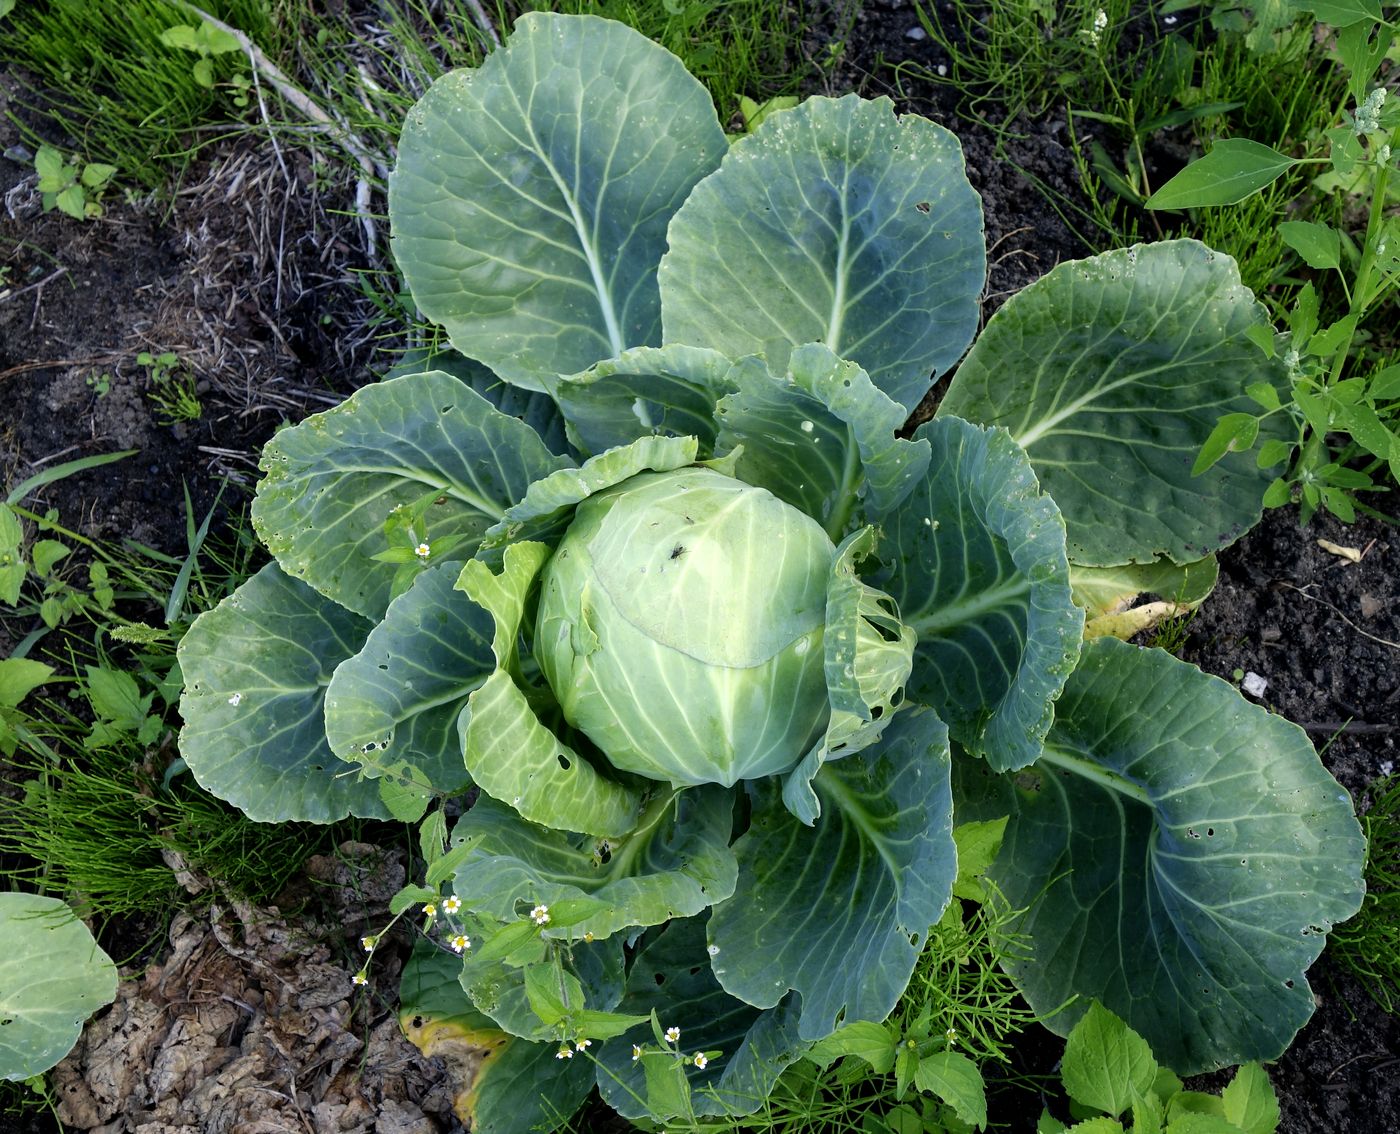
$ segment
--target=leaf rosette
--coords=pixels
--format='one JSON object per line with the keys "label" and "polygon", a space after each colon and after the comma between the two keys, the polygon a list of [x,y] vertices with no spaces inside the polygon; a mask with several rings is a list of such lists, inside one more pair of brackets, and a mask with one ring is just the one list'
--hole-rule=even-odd
{"label": "leaf rosette", "polygon": [[[443,326],[455,350],[415,360],[331,410],[282,431],[265,450],[254,523],[276,561],[194,625],[182,646],[185,760],[198,780],[265,821],[387,814],[423,822],[425,886],[406,889],[395,910],[443,896],[432,928],[451,949],[413,1028],[490,1037],[489,1074],[469,1106],[482,1129],[516,1130],[502,1077],[533,1083],[562,1115],[595,1083],[629,1117],[746,1113],[759,1107],[784,1067],[841,1025],[885,1019],[906,987],[926,934],[948,906],[957,874],[952,817],[1010,817],[994,878],[1022,902],[1033,948],[1013,973],[1035,1003],[1096,997],[1184,1064],[1275,1054],[1304,1013],[1291,995],[1206,1043],[1193,999],[1158,996],[1187,963],[1184,944],[1211,924],[1222,958],[1189,975],[1224,990],[1249,943],[1311,908],[1319,926],[1348,915],[1361,854],[1347,806],[1327,810],[1329,835],[1288,903],[1253,905],[1251,884],[1229,862],[1176,865],[1161,839],[1186,813],[1156,797],[1162,775],[1109,744],[1154,687],[1190,704],[1192,679],[1092,649],[1080,671],[1085,612],[1178,577],[1257,518],[1262,484],[1239,462],[1220,462],[1215,486],[1191,483],[1189,451],[1234,404],[1225,371],[1278,380],[1244,334],[1264,317],[1228,262],[1189,242],[1171,242],[1058,270],[1008,303],[960,367],[938,417],[901,437],[905,415],[972,340],[985,265],[979,205],[952,134],[876,100],[812,98],[727,148],[708,97],[668,53],[622,26],[591,17],[528,14],[484,67],[443,77],[409,115],[389,193],[397,253],[417,303]],[[1066,934],[1102,934],[1103,899],[1069,922],[1057,886],[1142,889],[1110,842],[1153,840],[1158,883],[1241,895],[1236,913],[1152,891],[1133,899],[1174,928],[1115,968],[1100,951],[1066,951]],[[1267,727],[1214,691],[1213,743],[1239,765],[1201,804],[1244,816],[1272,747],[1250,739]],[[1296,736],[1275,757],[1311,798],[1332,782]],[[449,830],[442,804],[472,784],[478,797]],[[1308,950],[1290,949],[1272,969],[1299,983]],[[1017,796],[1016,773],[1056,788],[1037,801]],[[1106,420],[1124,424],[1097,449],[1064,440],[1107,432]],[[1098,792],[1128,817],[1108,833]],[[677,1031],[716,1049],[682,1051]]]}

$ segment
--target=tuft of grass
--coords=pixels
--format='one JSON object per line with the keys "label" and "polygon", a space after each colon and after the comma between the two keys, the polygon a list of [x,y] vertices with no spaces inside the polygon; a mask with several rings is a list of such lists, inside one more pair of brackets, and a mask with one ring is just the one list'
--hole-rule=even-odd
{"label": "tuft of grass", "polygon": [[1392,775],[1377,781],[1368,791],[1370,805],[1361,818],[1368,848],[1365,869],[1366,895],[1357,916],[1332,930],[1327,947],[1332,958],[1354,975],[1373,998],[1389,1014],[1400,1012],[1400,775]]}
{"label": "tuft of grass", "polygon": [[[234,77],[248,74],[248,60],[240,51],[211,58],[213,86],[204,86],[195,75],[195,55],[162,42],[161,34],[178,25],[194,25],[199,21],[180,5],[162,0],[123,0],[122,4],[73,0],[50,0],[42,4],[21,4],[0,25],[0,57],[30,73],[44,101],[37,111],[73,140],[84,158],[117,166],[122,178],[154,189],[164,182],[172,165],[178,170],[191,156],[191,131],[210,122],[246,119],[252,111],[236,107]],[[301,0],[213,0],[204,7],[213,15],[240,27],[276,56],[294,45],[307,12]]]}

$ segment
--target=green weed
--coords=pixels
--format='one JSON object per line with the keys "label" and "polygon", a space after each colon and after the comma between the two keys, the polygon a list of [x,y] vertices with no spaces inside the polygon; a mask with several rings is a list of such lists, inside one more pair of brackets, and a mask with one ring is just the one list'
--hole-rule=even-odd
{"label": "green weed", "polygon": [[1370,806],[1361,817],[1368,847],[1365,874],[1367,892],[1360,911],[1353,919],[1333,929],[1327,945],[1330,956],[1356,977],[1365,989],[1389,1013],[1400,1011],[1400,775],[1392,775],[1375,782],[1368,791]]}

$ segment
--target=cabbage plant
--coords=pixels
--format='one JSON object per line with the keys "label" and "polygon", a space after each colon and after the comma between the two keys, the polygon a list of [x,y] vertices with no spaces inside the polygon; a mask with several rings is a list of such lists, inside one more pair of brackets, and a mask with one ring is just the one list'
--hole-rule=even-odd
{"label": "cabbage plant", "polygon": [[[1313,1009],[1305,969],[1360,900],[1362,839],[1349,802],[1300,730],[1174,656],[1084,634],[1085,620],[1138,593],[1209,585],[1216,553],[1258,521],[1267,475],[1237,452],[1192,477],[1192,461],[1220,417],[1287,383],[1267,318],[1229,259],[1189,240],[1151,244],[1062,265],[1003,305],[974,342],[986,265],[981,210],[953,135],[882,100],[811,98],[730,145],[706,93],[673,56],[623,26],[596,18],[529,14],[481,68],[445,74],[408,115],[389,192],[395,254],[416,303],[452,343],[274,437],[264,452],[253,523],[275,560],[194,625],[180,647],[184,758],[199,782],[261,821],[330,821],[348,814],[421,819],[426,878],[401,896],[432,945],[405,977],[405,1011],[426,1046],[450,1033],[488,1053],[464,1106],[484,1130],[520,1130],[572,1110],[592,1086],[628,1118],[752,1112],[788,1063],[844,1025],[886,1018],[958,875],[954,822],[1008,819],[992,874],[1029,946],[1004,961],[1031,1005],[1064,1032],[1098,999],[1182,1074],[1279,1055]],[[955,369],[935,416],[906,436],[901,427],[935,381]]]}

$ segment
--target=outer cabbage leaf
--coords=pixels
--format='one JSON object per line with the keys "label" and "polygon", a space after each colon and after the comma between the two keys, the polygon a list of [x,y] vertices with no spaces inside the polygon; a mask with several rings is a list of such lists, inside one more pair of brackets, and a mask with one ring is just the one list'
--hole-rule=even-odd
{"label": "outer cabbage leaf", "polygon": [[716,430],[714,415],[716,401],[733,388],[726,378],[732,364],[725,356],[708,349],[673,344],[658,348],[640,347],[624,352],[620,357],[604,361],[582,373],[560,378],[554,392],[569,424],[570,438],[584,452],[597,453],[648,436],[695,436],[707,455],[713,450]]}
{"label": "outer cabbage leaf", "polygon": [[907,441],[894,436],[906,418],[906,411],[875,387],[860,366],[839,359],[820,343],[810,343],[792,350],[785,378],[776,378],[759,357],[741,360],[729,375],[737,390],[720,401],[714,413],[721,426],[717,443],[724,451],[742,447],[736,465],[738,478],[762,487],[816,519],[835,541],[848,532],[862,498],[875,510],[890,510],[904,498],[928,465],[928,443]]}
{"label": "outer cabbage leaf", "polygon": [[337,758],[327,743],[322,704],[335,667],[362,649],[372,624],[284,574],[275,563],[270,563],[214,608],[199,617],[178,645],[177,656],[185,684],[180,707],[185,724],[179,735],[180,753],[199,784],[259,822],[307,821],[325,823],[352,815],[387,818],[375,784],[361,779],[359,768]]}
{"label": "outer cabbage leaf", "polygon": [[[1086,611],[1085,638],[1095,638],[1109,634],[1127,640],[1143,630],[1155,627],[1164,619],[1185,614],[1200,605],[1214,588],[1219,576],[1218,559],[1213,555],[1192,563],[1177,565],[1167,560],[1102,568],[1071,566],[1070,577],[1074,602]],[[1145,594],[1158,595],[1157,601],[1134,606],[1135,599]]]}
{"label": "outer cabbage leaf", "polygon": [[509,1035],[473,1006],[457,980],[462,965],[461,959],[422,945],[416,948],[401,977],[399,1021],[406,1037],[426,1056],[445,1061],[458,1087],[453,1109],[473,1130],[487,1134],[527,1134],[576,1111],[594,1084],[592,1066],[587,1060],[557,1061],[557,1044],[532,1043]]}
{"label": "outer cabbage leaf", "polygon": [[953,738],[1000,770],[1023,767],[1035,760],[1054,713],[1053,705],[1078,655],[1084,615],[1071,601],[1063,522],[1054,502],[1041,491],[1026,457],[1004,430],[985,429],[953,418],[939,418],[920,427],[915,436],[932,443],[933,460],[911,497],[891,513],[874,517],[887,538],[881,554],[890,566],[873,579],[897,601],[905,623],[918,634],[908,696],[931,707],[948,722]]}
{"label": "outer cabbage leaf", "polygon": [[353,611],[378,621],[387,609],[396,565],[370,558],[388,547],[382,528],[391,511],[437,490],[441,495],[428,512],[425,538],[455,535],[468,537],[453,553],[459,559],[470,555],[481,535],[537,480],[571,462],[551,454],[533,428],[501,412],[455,377],[437,371],[401,377],[363,388],[340,405],[275,435],[265,448],[260,467],[265,471],[253,507],[254,526],[285,572]]}
{"label": "outer cabbage leaf", "polygon": [[603,775],[538,719],[519,681],[517,641],[528,595],[549,551],[538,543],[519,543],[505,549],[503,571],[497,576],[479,559],[466,564],[457,585],[496,619],[492,648],[498,667],[470,696],[457,721],[464,759],[473,780],[488,794],[510,805],[526,819],[547,827],[601,836],[621,836],[636,825],[640,797],[634,790]]}
{"label": "outer cabbage leaf", "polygon": [[[661,1026],[680,1028],[679,1050],[689,1056],[697,1052],[719,1052],[704,1069],[689,1065],[684,1070],[695,1115],[741,1115],[755,1112],[767,1098],[783,1069],[798,1058],[806,1046],[796,1033],[797,997],[789,996],[776,1008],[763,1012],[728,995],[715,980],[706,951],[704,918],[690,918],[673,922],[643,947],[632,966],[619,1012],[638,1014],[657,1012]],[[598,1059],[598,1086],[604,1100],[626,1118],[665,1120],[676,1115],[669,1113],[651,1114],[645,1106],[647,1096],[644,1061],[631,1058],[633,1042],[654,1052],[642,1058],[652,1060],[674,1058],[660,1054],[650,1029],[644,1025],[604,1045]]]}
{"label": "outer cabbage leaf", "polygon": [[999,857],[989,873],[1011,905],[1028,911],[1009,931],[1030,935],[1030,949],[1009,954],[1004,962],[1036,1012],[1049,1013],[1077,994],[1078,1003],[1045,1019],[1057,1031],[1066,1032],[1095,998],[1143,1036],[1160,1059],[1184,1075],[1279,1055],[1315,1006],[1303,971],[1320,954],[1329,925],[1352,916],[1362,900],[1363,839],[1348,796],[1322,766],[1302,729],[1244,700],[1230,685],[1158,650],[1143,650],[1109,638],[1091,643],[1062,695],[1044,755],[1032,773],[1039,786],[988,797],[975,767],[960,769],[959,819],[1012,810]]}
{"label": "outer cabbage leaf", "polygon": [[549,395],[507,383],[486,366],[449,348],[434,351],[422,349],[408,351],[392,369],[381,377],[384,382],[404,375],[439,370],[458,378],[502,413],[522,421],[538,433],[549,452],[561,456],[571,456],[564,418],[558,405]]}
{"label": "outer cabbage leaf", "polygon": [[900,622],[889,596],[863,582],[856,574],[856,561],[874,552],[875,529],[867,528],[848,536],[837,550],[828,587],[823,649],[830,715],[825,733],[783,783],[783,800],[790,812],[809,826],[819,817],[822,806],[810,783],[825,761],[849,755],[876,742],[904,700],[904,691],[911,670],[915,633]]}
{"label": "outer cabbage leaf", "polygon": [[455,873],[454,892],[470,896],[471,907],[503,921],[511,919],[518,903],[553,905],[572,898],[591,897],[609,904],[607,911],[558,931],[545,929],[545,936],[577,937],[588,933],[601,940],[626,927],[659,925],[671,919],[694,915],[733,893],[738,866],[728,844],[733,822],[733,794],[715,786],[703,786],[676,793],[664,788],[645,810],[635,830],[620,840],[602,840],[570,835],[523,821],[512,809],[482,797],[457,825],[453,840],[463,857]]}
{"label": "outer cabbage leaf", "polygon": [[589,16],[526,13],[507,42],[477,69],[450,72],[438,80],[407,117],[389,190],[395,255],[419,309],[446,328],[455,348],[485,363],[509,382],[539,391],[629,347],[661,344],[656,269],[666,246],[666,224],[696,182],[715,168],[727,145],[708,94],[673,55],[622,24]]}
{"label": "outer cabbage leaf", "polygon": [[76,1043],[87,1018],[115,998],[118,977],[115,966],[71,908],[59,899],[19,892],[0,893],[0,1079],[25,1080],[41,1074],[60,1062]]}
{"label": "outer cabbage leaf", "polygon": [[771,779],[754,783],[751,827],[734,845],[740,870],[736,896],[715,906],[708,927],[716,952],[713,972],[727,992],[758,1007],[773,1007],[792,989],[802,994],[798,1032],[804,1040],[822,1039],[843,1022],[884,1020],[906,987],[929,927],[937,921],[949,901],[957,868],[953,841],[947,730],[931,711],[912,710],[899,713],[878,744],[822,767],[812,783],[822,802],[822,820],[812,829],[787,812],[778,785]]}
{"label": "outer cabbage leaf", "polygon": [[960,357],[978,326],[978,300],[986,274],[981,203],[966,178],[960,145],[954,135],[922,117],[896,118],[889,99],[865,100],[851,94],[842,99],[816,98],[766,119],[753,134],[735,143],[717,171],[698,185],[672,221],[659,275],[666,341],[688,342],[738,355],[763,354],[776,372],[786,367],[791,348],[814,340],[866,370],[874,384],[909,411],[928,390],[930,373],[942,373]]}
{"label": "outer cabbage leaf", "polygon": [[430,568],[419,576],[410,590],[391,602],[383,622],[374,628],[359,652],[336,668],[325,694],[325,726],[330,747],[342,760],[359,764],[367,776],[402,775],[404,763],[421,773],[432,789],[445,794],[462,790],[471,782],[462,760],[456,721],[469,696],[497,666],[491,646],[495,625],[490,615],[454,587],[461,567],[449,563]]}
{"label": "outer cabbage leaf", "polygon": [[[1196,456],[1220,418],[1229,412],[1258,412],[1245,390],[1257,382],[1281,387],[1285,377],[1281,359],[1268,359],[1248,337],[1250,329],[1271,327],[1267,313],[1241,283],[1235,261],[1192,240],[1178,240],[1138,246],[1059,266],[1012,298],[995,314],[959,369],[937,412],[1007,427],[1027,451],[1041,482],[1065,515],[1070,559],[1093,567],[1150,561],[1164,554],[1179,564],[1199,559],[1235,540],[1260,519],[1263,491],[1274,474],[1259,468],[1252,453],[1230,453],[1200,477],[1190,475]],[[1266,418],[1260,433],[1274,436],[1283,425]]]}

